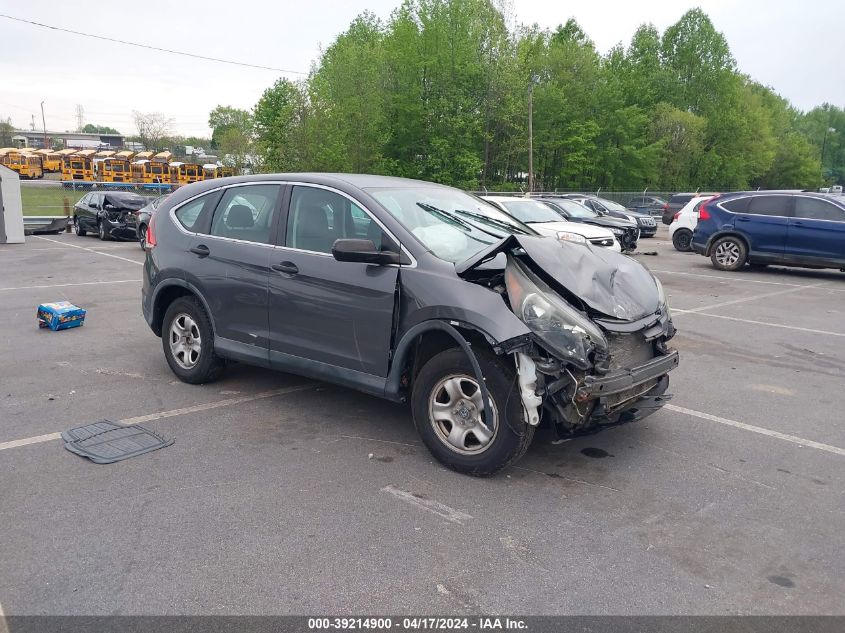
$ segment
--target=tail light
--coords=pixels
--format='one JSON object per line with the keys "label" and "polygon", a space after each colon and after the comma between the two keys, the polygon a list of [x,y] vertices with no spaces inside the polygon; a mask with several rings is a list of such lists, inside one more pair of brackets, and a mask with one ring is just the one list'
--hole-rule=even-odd
{"label": "tail light", "polygon": [[150,220],[147,229],[145,241],[146,241],[146,248],[151,249],[156,246],[155,229],[155,220],[156,214],[154,213],[150,216]]}
{"label": "tail light", "polygon": [[664,203],[664,205],[662,207],[663,210],[665,211],[669,209],[669,205],[668,203]]}
{"label": "tail light", "polygon": [[715,195],[702,203],[698,210],[698,221],[711,219],[711,215],[708,209],[708,205],[715,201],[720,195]]}
{"label": "tail light", "polygon": [[673,222],[674,221],[678,221],[681,214],[681,212],[679,211],[674,214]]}

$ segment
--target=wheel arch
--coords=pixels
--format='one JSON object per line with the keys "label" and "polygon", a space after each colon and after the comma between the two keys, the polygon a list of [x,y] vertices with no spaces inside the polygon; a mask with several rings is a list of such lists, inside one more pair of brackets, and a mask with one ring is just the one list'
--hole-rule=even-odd
{"label": "wheel arch", "polygon": [[705,256],[709,257],[712,252],[712,248],[716,241],[724,237],[735,237],[742,240],[746,248],[746,251],[749,257],[751,252],[750,242],[747,236],[736,230],[723,230],[712,235],[708,240],[705,251]]}
{"label": "wheel arch", "polygon": [[150,326],[155,334],[160,337],[162,335],[163,319],[168,308],[177,298],[188,296],[199,300],[208,317],[212,327],[212,332],[216,333],[216,328],[213,315],[207,302],[198,289],[188,282],[180,279],[172,279],[157,285],[153,298],[152,318]]}

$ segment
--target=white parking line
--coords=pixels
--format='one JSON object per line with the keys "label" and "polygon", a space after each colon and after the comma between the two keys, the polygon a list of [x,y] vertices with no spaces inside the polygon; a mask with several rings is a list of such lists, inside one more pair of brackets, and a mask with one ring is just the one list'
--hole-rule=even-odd
{"label": "white parking line", "polygon": [[139,283],[141,279],[132,279],[128,280],[113,280],[59,284],[45,285],[39,285],[16,287],[8,287],[0,288],[0,291],[27,290],[32,289],[39,289],[65,287],[110,284],[133,283]]}
{"label": "white parking line", "polygon": [[[171,417],[189,414],[258,400],[313,389],[317,384],[308,383],[300,385],[262,392],[256,394],[206,403],[119,420],[116,423],[123,425],[131,425]],[[57,432],[43,435],[4,442],[0,443],[0,451],[38,443],[60,439],[61,434]]]}
{"label": "white parking line", "polygon": [[103,252],[90,248],[64,242],[40,236],[33,236],[39,239],[69,247],[78,249],[108,257],[114,258],[120,260],[139,265],[144,265],[144,262],[142,262]]}
{"label": "white parking line", "polygon": [[[664,270],[650,269],[651,273],[662,274],[679,275],[730,281],[735,281],[747,283],[753,283],[769,285],[791,286],[798,288],[804,288],[811,287],[805,284],[769,281],[754,279],[749,279],[739,275],[731,277],[707,274]],[[822,286],[824,290],[829,290],[837,292],[845,292],[845,288],[831,288]]]}
{"label": "white parking line", "polygon": [[814,288],[820,286],[823,282],[800,287],[794,287],[784,290],[761,294],[718,303],[685,310],[685,312],[691,313],[695,313],[712,310],[714,309],[765,298],[783,295],[798,292],[805,289]]}
{"label": "white parking line", "polygon": [[663,408],[687,415],[714,422],[757,433],[807,447],[828,452],[842,456],[845,456],[845,449],[795,436],[782,433],[761,427],[686,408],[670,404],[666,404]]}
{"label": "white parking line", "polygon": [[0,633],[8,633],[8,628],[7,626],[5,613],[1,603],[0,604]]}
{"label": "white parking line", "polygon": [[390,494],[402,501],[437,515],[450,522],[462,525],[464,521],[473,519],[474,518],[470,515],[450,507],[437,501],[421,497],[397,488],[389,484],[380,490]]}
{"label": "white parking line", "polygon": [[699,312],[687,310],[673,309],[671,311],[673,315],[678,314],[691,314],[728,320],[746,323],[800,331],[810,333],[827,335],[841,337],[845,337],[845,333],[835,332],[782,324],[759,321],[723,315],[711,314],[704,312]]}

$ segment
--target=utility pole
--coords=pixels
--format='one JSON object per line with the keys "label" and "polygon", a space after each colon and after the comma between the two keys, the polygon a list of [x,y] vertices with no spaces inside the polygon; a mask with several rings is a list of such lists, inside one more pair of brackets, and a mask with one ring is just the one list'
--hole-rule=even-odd
{"label": "utility pole", "polygon": [[77,131],[81,132],[84,125],[84,109],[82,104],[77,104],[76,107]]}
{"label": "utility pole", "polygon": [[31,131],[34,131],[35,129],[34,114],[32,114],[31,117],[31,121],[30,128],[31,126]]}
{"label": "utility pole", "polygon": [[533,153],[533,92],[534,84],[533,78],[529,86],[528,99],[528,183],[528,192],[531,193],[534,189]]}
{"label": "utility pole", "polygon": [[50,149],[48,146],[48,141],[46,129],[46,121],[44,111],[44,101],[42,101],[41,104],[42,121],[43,127],[43,132],[44,136],[43,147],[45,149]]}
{"label": "utility pole", "polygon": [[824,166],[823,164],[826,145],[826,140],[829,133],[834,133],[837,131],[831,127],[827,127],[824,134],[820,160],[822,164],[822,172],[824,172]]}

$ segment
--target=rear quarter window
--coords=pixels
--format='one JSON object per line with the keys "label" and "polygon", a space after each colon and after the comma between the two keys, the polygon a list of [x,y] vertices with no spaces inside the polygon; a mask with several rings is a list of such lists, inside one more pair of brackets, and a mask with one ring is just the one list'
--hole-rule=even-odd
{"label": "rear quarter window", "polygon": [[744,213],[747,211],[750,198],[745,197],[743,198],[737,198],[728,200],[721,203],[722,208],[735,213]]}
{"label": "rear quarter window", "polygon": [[178,222],[186,229],[192,232],[205,233],[208,231],[209,218],[211,211],[214,207],[219,197],[219,192],[213,192],[199,197],[189,202],[178,208],[175,212],[175,216]]}

